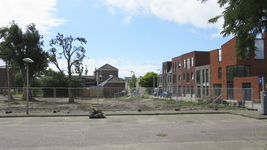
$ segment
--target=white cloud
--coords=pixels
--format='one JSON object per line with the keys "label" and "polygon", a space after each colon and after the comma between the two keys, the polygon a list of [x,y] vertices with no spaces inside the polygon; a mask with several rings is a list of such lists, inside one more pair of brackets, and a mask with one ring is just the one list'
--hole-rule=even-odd
{"label": "white cloud", "polygon": [[20,26],[23,30],[27,27],[26,26],[32,23],[36,24],[37,29],[39,30],[41,34],[49,34],[49,30],[50,28],[58,26],[67,21],[63,19],[59,19],[53,16],[53,13],[58,11],[54,7],[56,4],[56,0],[5,0],[1,0],[0,10],[1,18],[0,23],[0,27],[9,25],[9,23],[13,20],[20,25]]}
{"label": "white cloud", "polygon": [[197,0],[99,0],[108,7],[116,7],[123,12],[131,15],[138,15],[142,14],[145,15],[147,14],[154,15],[163,20],[174,21],[180,24],[192,24],[199,28],[210,28],[214,27],[221,31],[222,28],[223,20],[221,19],[215,24],[207,24],[208,20],[213,17],[220,14],[223,10],[223,8],[219,8],[219,6],[215,0],[210,0],[205,3],[204,4]]}
{"label": "white cloud", "polygon": [[115,11],[113,7],[109,7],[108,10],[112,15],[113,13],[114,15]]}
{"label": "white cloud", "polygon": [[196,30],[192,29],[189,30],[191,31],[189,32],[196,33]]}
{"label": "white cloud", "polygon": [[128,18],[127,16],[123,22],[124,25],[125,23],[125,25],[130,23],[131,17],[132,16],[128,16]]}
{"label": "white cloud", "polygon": [[99,4],[95,3],[92,5],[90,6],[92,7],[99,8]]}
{"label": "white cloud", "polygon": [[5,66],[6,65],[4,61],[1,59],[0,60],[0,66]]}

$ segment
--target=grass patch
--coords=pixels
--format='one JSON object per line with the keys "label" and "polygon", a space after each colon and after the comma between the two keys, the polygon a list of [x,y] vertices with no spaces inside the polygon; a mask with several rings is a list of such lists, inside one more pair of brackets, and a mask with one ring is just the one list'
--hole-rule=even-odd
{"label": "grass patch", "polygon": [[199,102],[185,101],[179,101],[177,102],[181,105],[208,105],[204,102]]}
{"label": "grass patch", "polygon": [[142,95],[139,97],[142,98],[148,99],[150,97]]}
{"label": "grass patch", "polygon": [[23,94],[21,93],[15,93],[17,94],[12,94],[12,96],[17,97],[22,97]]}
{"label": "grass patch", "polygon": [[166,134],[156,134],[156,136],[160,137],[164,137],[168,135]]}

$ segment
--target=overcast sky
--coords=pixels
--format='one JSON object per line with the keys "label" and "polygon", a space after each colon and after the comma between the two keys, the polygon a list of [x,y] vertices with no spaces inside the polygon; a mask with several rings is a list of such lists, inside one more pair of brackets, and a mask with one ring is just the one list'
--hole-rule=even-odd
{"label": "overcast sky", "polygon": [[[108,63],[119,69],[119,76],[123,78],[126,76],[131,76],[131,71],[135,72],[136,76],[143,76],[146,72],[153,71],[157,73],[161,66],[162,62],[169,61],[174,57],[193,51],[210,51],[221,47],[221,45],[228,41],[231,37],[224,38],[219,34],[222,29],[223,20],[219,20],[217,24],[207,24],[208,19],[220,14],[223,10],[216,2],[218,0],[210,0],[204,4],[197,0],[1,0],[0,10],[1,16],[0,23],[0,27],[7,26],[13,20],[19,24],[22,29],[25,29],[28,24],[35,23],[39,31],[45,38],[45,44],[44,51],[49,49],[49,40],[55,37],[58,32],[64,35],[71,35],[74,37],[85,37],[88,43],[84,46],[86,50],[86,55],[89,59],[84,59],[84,64],[87,64],[89,70],[88,75],[93,75],[93,70],[100,67],[105,64]],[[62,68],[66,67],[66,63],[63,59],[60,63]],[[50,68],[57,70],[52,64]],[[1,60],[0,65],[5,65]]]}

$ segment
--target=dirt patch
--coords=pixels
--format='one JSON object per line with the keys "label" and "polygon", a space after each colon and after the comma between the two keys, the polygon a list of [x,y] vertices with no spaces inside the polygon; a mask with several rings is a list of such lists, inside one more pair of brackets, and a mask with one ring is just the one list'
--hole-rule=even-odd
{"label": "dirt patch", "polygon": [[[152,111],[167,110],[174,111],[177,107],[181,110],[187,111],[202,110],[208,110],[213,109],[213,106],[204,105],[188,104],[190,105],[183,104],[179,104],[178,102],[170,100],[158,100],[150,98],[140,98],[124,97],[113,99],[115,98],[95,98],[79,97],[75,98],[75,103],[68,103],[68,97],[60,98],[35,97],[35,101],[29,101],[28,105],[30,113],[49,113],[54,111],[70,113],[73,112],[77,113],[82,112],[90,112],[93,107],[103,111],[136,111],[140,109],[143,111]],[[27,105],[26,101],[21,100],[21,97],[14,97],[14,99],[8,102],[7,96],[2,96],[0,99],[0,112],[5,112],[6,110],[10,110],[14,113],[22,113],[26,112]],[[219,109],[229,109],[225,107]]]}

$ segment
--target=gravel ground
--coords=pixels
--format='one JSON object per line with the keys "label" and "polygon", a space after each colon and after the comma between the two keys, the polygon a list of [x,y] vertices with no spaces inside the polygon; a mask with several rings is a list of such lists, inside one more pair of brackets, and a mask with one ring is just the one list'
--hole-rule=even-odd
{"label": "gravel ground", "polygon": [[[75,103],[68,103],[68,98],[53,98],[35,97],[35,101],[29,101],[28,107],[31,113],[44,113],[56,111],[65,112],[73,112],[77,113],[82,112],[90,112],[92,107],[105,111],[135,111],[140,109],[143,111],[147,111],[170,110],[174,110],[178,108],[181,110],[189,111],[198,110],[202,110],[213,109],[213,107],[205,105],[185,104],[182,105],[173,100],[159,99],[156,100],[152,98],[140,98],[124,97],[113,99],[115,98],[93,98],[81,97],[75,98]],[[14,113],[24,113],[27,107],[27,102],[22,100],[21,101],[21,97],[14,97],[14,99],[10,101],[7,100],[7,96],[0,96],[0,112],[5,112],[6,110],[10,110]],[[234,107],[230,109],[239,109]],[[219,108],[222,109],[228,109],[230,108]],[[190,99],[187,101],[193,101]]]}

